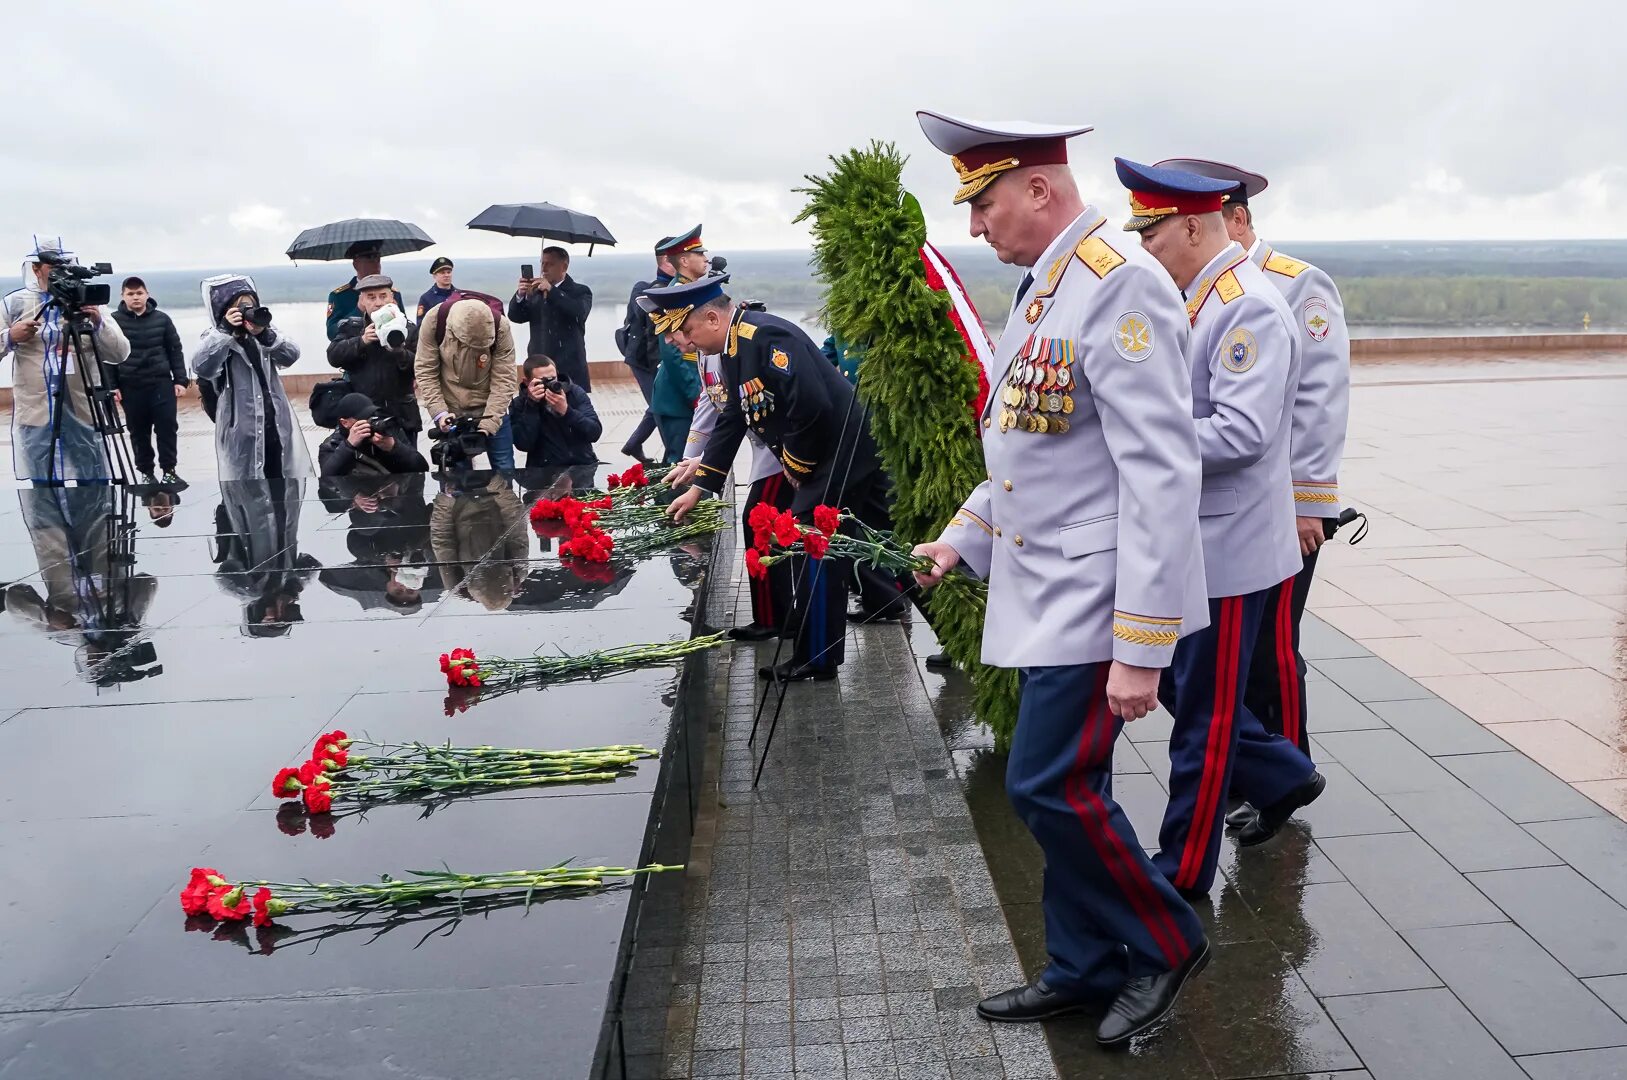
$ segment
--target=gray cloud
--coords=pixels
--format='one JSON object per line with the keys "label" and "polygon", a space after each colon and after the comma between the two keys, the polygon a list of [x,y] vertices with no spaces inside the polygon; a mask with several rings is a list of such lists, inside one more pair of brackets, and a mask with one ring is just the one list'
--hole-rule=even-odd
{"label": "gray cloud", "polygon": [[1573,2],[1452,4],[1379,2],[1335,7],[1264,0],[1240,10],[1179,1],[1156,7],[835,0],[816,6],[717,0],[686,20],[674,5],[442,2],[335,5],[304,0],[249,7],[180,2],[118,7],[57,0],[46,17],[8,19],[12,163],[0,180],[1,238],[20,251],[36,228],[60,232],[84,254],[131,266],[253,265],[276,261],[298,227],[367,212],[418,220],[453,254],[514,254],[530,245],[461,228],[487,202],[548,199],[599,213],[629,248],[702,219],[720,250],[799,245],[794,188],[829,155],[875,138],[895,140],[912,158],[906,175],[945,243],[965,239],[965,214],[948,205],[954,177],[916,129],[912,111],[922,105],[976,116],[1093,121],[1099,129],[1072,149],[1083,186],[1111,214],[1123,205],[1110,157],[1214,156],[1261,170],[1274,181],[1259,209],[1273,235],[1308,238],[1627,235],[1627,78],[1595,6]]}

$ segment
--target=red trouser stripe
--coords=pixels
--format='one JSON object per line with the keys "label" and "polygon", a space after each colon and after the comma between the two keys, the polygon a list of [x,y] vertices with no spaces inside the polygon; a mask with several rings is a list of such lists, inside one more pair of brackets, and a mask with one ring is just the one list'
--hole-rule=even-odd
{"label": "red trouser stripe", "polygon": [[1179,965],[1190,951],[1169,912],[1111,824],[1110,815],[1102,798],[1088,783],[1090,764],[1104,760],[1109,747],[1112,719],[1107,710],[1106,687],[1108,665],[1103,664],[1100,679],[1090,701],[1074,764],[1065,780],[1065,796],[1079,819],[1086,837],[1165,957],[1171,970]]}
{"label": "red trouser stripe", "polygon": [[1295,578],[1291,577],[1279,587],[1276,635],[1276,660],[1278,672],[1282,733],[1287,741],[1298,746],[1300,739],[1300,724],[1298,672],[1292,640],[1293,630],[1292,613]]}
{"label": "red trouser stripe", "polygon": [[1228,597],[1221,600],[1215,667],[1215,694],[1206,747],[1204,768],[1175,885],[1184,888],[1194,887],[1208,851],[1211,833],[1217,820],[1229,756],[1234,721],[1241,633],[1241,597]]}

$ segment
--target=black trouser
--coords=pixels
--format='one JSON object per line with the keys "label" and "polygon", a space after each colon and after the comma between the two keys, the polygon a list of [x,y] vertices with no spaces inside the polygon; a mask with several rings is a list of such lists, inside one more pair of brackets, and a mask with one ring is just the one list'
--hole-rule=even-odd
{"label": "black trouser", "polygon": [[[747,579],[751,597],[752,620],[756,625],[784,629],[791,613],[793,593],[793,568],[788,560],[775,563],[769,569],[766,577]],[[753,539],[748,521],[756,506],[763,502],[779,510],[790,509],[796,492],[780,473],[751,482],[745,499],[741,520],[746,543],[750,544]]]}
{"label": "black trouser", "polygon": [[[816,668],[839,667],[845,656],[847,594],[854,571],[854,560],[828,557],[816,561],[799,555],[791,560],[796,591],[795,606],[784,632],[797,634],[794,661]],[[830,500],[871,528],[891,532],[889,488],[885,475],[879,471],[850,485],[839,500]],[[866,568],[879,592],[885,590],[885,604],[918,599],[919,591],[910,575],[894,575]],[[811,525],[811,509],[803,525]]]}
{"label": "black trouser", "polygon": [[646,410],[632,433],[624,444],[624,448],[634,449],[642,451],[644,444],[657,428],[657,420],[649,406],[652,400],[653,388],[656,372],[628,364],[628,367],[634,378],[646,403]]}
{"label": "black trouser", "polygon": [[127,384],[120,387],[123,408],[130,435],[136,471],[143,473],[153,472],[155,459],[152,441],[156,434],[158,466],[163,470],[173,470],[177,464],[177,407],[174,384],[167,382]]}
{"label": "black trouser", "polygon": [[1270,590],[1250,665],[1245,692],[1245,704],[1269,733],[1283,735],[1309,757],[1311,753],[1306,721],[1305,682],[1306,664],[1300,653],[1300,626],[1314,574],[1318,551],[1304,557],[1301,571]]}

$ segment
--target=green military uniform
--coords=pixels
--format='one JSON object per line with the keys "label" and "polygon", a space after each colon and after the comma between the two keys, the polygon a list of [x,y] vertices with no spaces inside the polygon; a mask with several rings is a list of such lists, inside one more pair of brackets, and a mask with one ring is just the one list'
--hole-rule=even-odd
{"label": "green military uniform", "polygon": [[696,353],[685,353],[672,344],[663,342],[660,348],[660,358],[650,400],[650,408],[655,417],[665,450],[663,461],[670,464],[679,461],[683,456],[694,411],[695,402],[700,393],[699,359]]}

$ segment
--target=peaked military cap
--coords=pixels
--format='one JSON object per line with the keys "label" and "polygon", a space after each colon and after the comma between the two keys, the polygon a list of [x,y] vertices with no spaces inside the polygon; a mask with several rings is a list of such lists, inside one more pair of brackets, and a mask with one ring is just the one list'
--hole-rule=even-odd
{"label": "peaked military cap", "polygon": [[698,307],[723,296],[723,287],[730,279],[727,273],[712,274],[692,282],[675,283],[662,287],[652,287],[637,298],[638,307],[651,317],[657,334],[668,334],[679,328],[692,312]]}
{"label": "peaked military cap", "polygon": [[1240,204],[1245,205],[1268,187],[1268,180],[1263,176],[1226,163],[1194,158],[1171,158],[1156,163],[1156,167],[1175,169],[1220,180],[1229,180],[1237,184],[1237,188],[1223,196],[1223,200],[1227,205]]}
{"label": "peaked military cap", "polygon": [[977,196],[1002,174],[1015,168],[1067,163],[1066,140],[1093,130],[1089,125],[1061,125],[1013,121],[989,122],[955,118],[928,110],[917,110],[917,118],[928,141],[941,152],[951,155],[961,185],[955,194],[954,203],[961,204]]}
{"label": "peaked military cap", "polygon": [[1172,168],[1145,165],[1122,158],[1114,157],[1118,179],[1128,189],[1132,217],[1123,227],[1125,231],[1140,231],[1172,215],[1213,213],[1221,210],[1224,195],[1237,187],[1237,181],[1216,179]]}
{"label": "peaked military cap", "polygon": [[705,253],[706,249],[701,238],[703,224],[698,224],[684,234],[667,237],[657,243],[655,250],[655,254],[677,254],[693,251]]}

